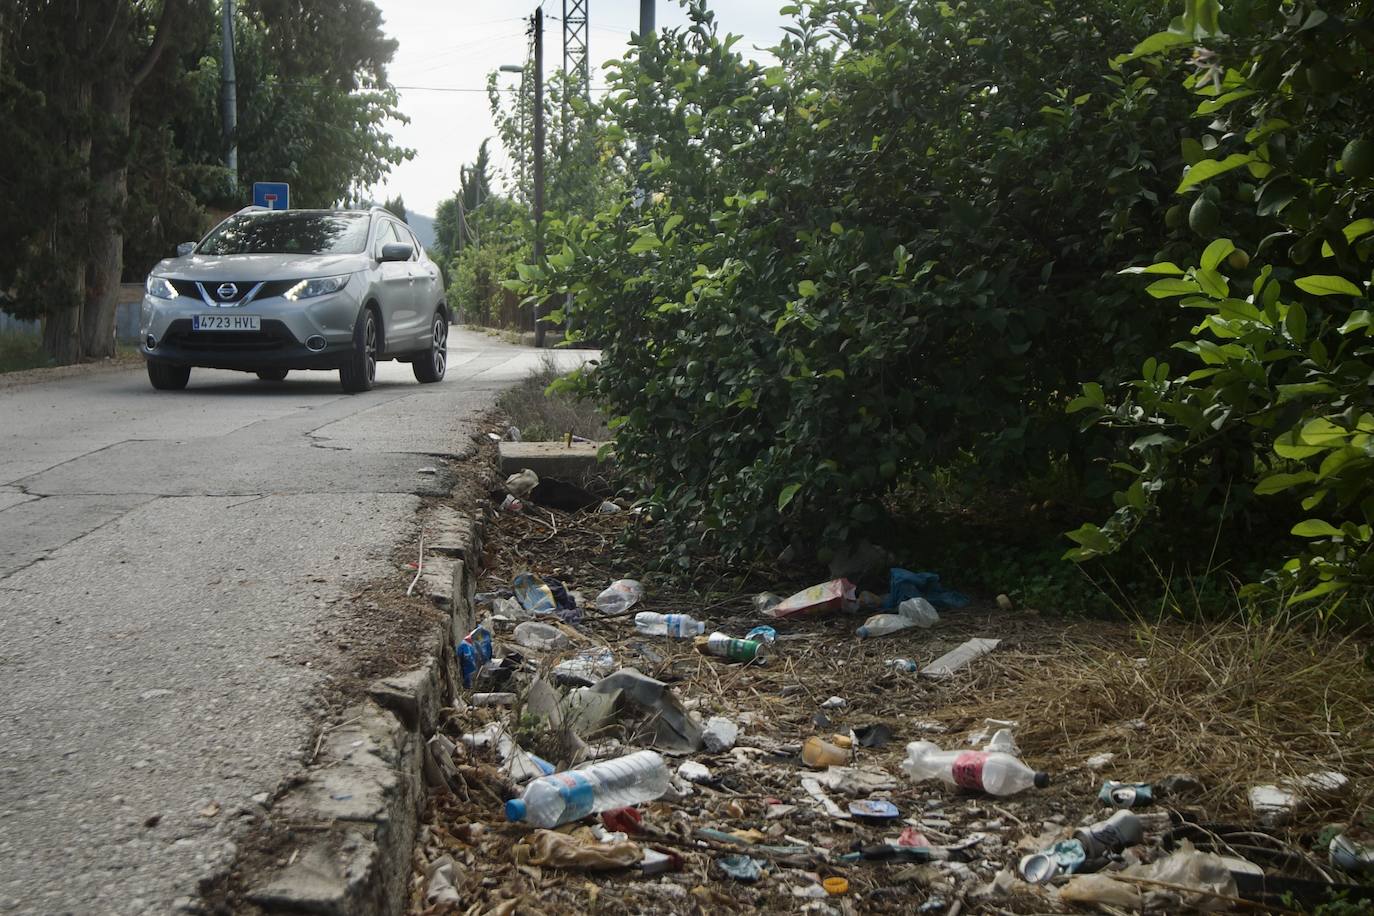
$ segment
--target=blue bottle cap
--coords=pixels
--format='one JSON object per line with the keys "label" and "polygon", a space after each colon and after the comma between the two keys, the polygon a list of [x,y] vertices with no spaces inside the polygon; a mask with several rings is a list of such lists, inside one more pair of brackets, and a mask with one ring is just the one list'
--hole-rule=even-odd
{"label": "blue bottle cap", "polygon": [[523,821],[526,816],[526,804],[524,800],[520,798],[516,798],[507,801],[505,807],[505,812],[508,820],[514,822]]}

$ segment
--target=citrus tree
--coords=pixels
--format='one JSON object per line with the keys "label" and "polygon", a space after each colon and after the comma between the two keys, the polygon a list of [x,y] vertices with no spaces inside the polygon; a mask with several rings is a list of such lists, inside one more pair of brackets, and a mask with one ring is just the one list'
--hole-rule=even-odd
{"label": "citrus tree", "polygon": [[[610,91],[599,113],[635,175],[641,194],[550,225],[548,265],[524,268],[525,292],[543,297],[572,292],[568,326],[604,345],[604,361],[579,384],[614,413],[621,466],[651,482],[659,514],[728,554],[752,553],[791,540],[820,552],[869,534],[883,519],[881,497],[898,479],[922,475],[976,449],[980,474],[1002,480],[1091,452],[1062,408],[1081,380],[1133,364],[1181,330],[1177,315],[1139,309],[1130,283],[1114,274],[1135,250],[1169,244],[1162,213],[1183,161],[1172,125],[1183,123],[1190,104],[1178,81],[1112,74],[1107,59],[1164,25],[1154,2],[1077,0],[1061,4],[819,0],[786,8],[795,18],[769,67],[745,59],[702,2],[690,3],[691,25],[664,33],[607,70]],[[1162,59],[1150,65],[1161,74],[1179,66]],[[683,539],[679,563],[699,539]]]}
{"label": "citrus tree", "polygon": [[1079,545],[1069,554],[1080,561],[1112,552],[1141,531],[1178,531],[1182,517],[1205,521],[1218,537],[1256,541],[1271,568],[1249,591],[1301,602],[1350,592],[1365,600],[1374,572],[1374,391],[1374,348],[1371,344],[1370,262],[1374,249],[1374,6],[1367,2],[1248,2],[1224,11],[1215,0],[1187,0],[1182,16],[1115,62],[1124,72],[1168,58],[1191,62],[1185,86],[1194,96],[1193,120],[1180,147],[1186,165],[1174,175],[1174,223],[1193,237],[1187,259],[1147,259],[1125,271],[1150,281],[1144,289],[1157,308],[1177,304],[1195,325],[1172,359],[1149,358],[1138,377],[1119,390],[1089,384],[1070,409],[1123,436],[1117,468],[1123,476],[1115,513],[1102,525],[1087,524],[1069,535]]}

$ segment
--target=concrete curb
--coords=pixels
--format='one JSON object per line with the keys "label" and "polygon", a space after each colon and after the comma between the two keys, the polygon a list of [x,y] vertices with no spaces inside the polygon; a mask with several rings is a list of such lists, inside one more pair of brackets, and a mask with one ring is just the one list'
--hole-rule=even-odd
{"label": "concrete curb", "polygon": [[248,899],[268,912],[330,916],[398,916],[406,910],[413,851],[426,797],[424,774],[425,737],[435,731],[441,711],[457,693],[458,678],[453,644],[473,628],[475,579],[467,570],[480,559],[481,522],[446,506],[433,506],[421,522],[426,539],[424,589],[436,606],[449,611],[449,621],[434,631],[428,657],[419,668],[375,681],[368,689],[368,698],[347,711],[341,724],[324,733],[313,769],[276,802],[272,818],[307,840],[291,855],[289,864],[263,877],[248,891]]}

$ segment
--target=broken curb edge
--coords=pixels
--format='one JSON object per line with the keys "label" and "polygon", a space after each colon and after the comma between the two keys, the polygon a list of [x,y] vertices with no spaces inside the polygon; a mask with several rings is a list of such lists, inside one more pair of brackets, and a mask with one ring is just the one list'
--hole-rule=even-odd
{"label": "broken curb edge", "polygon": [[267,912],[284,914],[303,913],[343,916],[396,916],[404,911],[412,853],[426,794],[422,766],[425,736],[434,732],[440,711],[456,694],[457,672],[452,645],[473,627],[475,580],[468,567],[480,558],[480,521],[443,504],[429,507],[422,516],[425,551],[420,585],[436,606],[448,612],[448,622],[433,633],[433,647],[419,667],[372,682],[364,699],[344,713],[341,723],[323,732],[314,764],[303,780],[291,787],[274,805],[272,817],[306,838],[284,864],[251,883],[246,898]]}

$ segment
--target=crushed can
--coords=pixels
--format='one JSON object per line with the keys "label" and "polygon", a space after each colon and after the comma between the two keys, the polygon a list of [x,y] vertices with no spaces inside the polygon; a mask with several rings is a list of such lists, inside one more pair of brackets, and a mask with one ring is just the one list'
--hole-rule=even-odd
{"label": "crushed can", "polygon": [[1129,811],[1120,810],[1107,819],[1076,830],[1073,838],[1081,843],[1089,860],[1101,859],[1142,841],[1144,834],[1144,827],[1140,818]]}
{"label": "crushed can", "polygon": [[762,647],[760,642],[750,640],[730,638],[727,634],[716,632],[707,637],[698,637],[695,641],[696,648],[704,654],[720,657],[733,661],[751,662],[758,657]]}
{"label": "crushed can", "polygon": [[1126,783],[1109,780],[1103,784],[1098,796],[1099,802],[1105,806],[1121,809],[1147,807],[1155,802],[1152,785],[1143,783]]}

